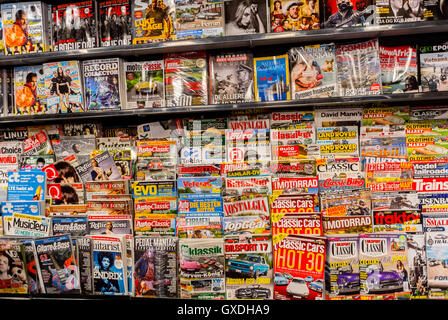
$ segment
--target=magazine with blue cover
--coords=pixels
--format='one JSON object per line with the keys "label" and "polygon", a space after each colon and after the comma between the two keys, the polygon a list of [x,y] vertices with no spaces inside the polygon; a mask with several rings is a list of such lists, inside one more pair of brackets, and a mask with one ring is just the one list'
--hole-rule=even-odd
{"label": "magazine with blue cover", "polygon": [[45,208],[45,201],[41,200],[42,201],[5,201],[0,203],[1,208],[0,210],[2,216],[8,216],[14,213],[26,214],[38,216],[43,216]]}
{"label": "magazine with blue cover", "polygon": [[283,55],[258,58],[254,58],[254,69],[255,92],[256,102],[265,101],[290,100],[290,86],[289,75],[288,54]]}
{"label": "magazine with blue cover", "polygon": [[8,180],[7,195],[8,201],[13,201],[17,200],[26,201],[33,201],[44,200],[45,196],[46,186],[46,175],[42,170],[38,169],[23,169],[25,170],[13,171],[8,171]]}
{"label": "magazine with blue cover", "polygon": [[128,293],[126,256],[125,239],[125,235],[117,235],[109,236],[91,236],[93,245],[93,260],[92,264],[93,268],[93,286],[94,294],[103,295],[125,295]]}

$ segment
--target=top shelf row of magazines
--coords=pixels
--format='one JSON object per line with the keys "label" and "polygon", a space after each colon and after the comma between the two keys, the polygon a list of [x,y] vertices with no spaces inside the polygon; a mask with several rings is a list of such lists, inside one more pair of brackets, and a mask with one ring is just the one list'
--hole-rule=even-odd
{"label": "top shelf row of magazines", "polygon": [[366,38],[396,37],[406,35],[440,34],[448,31],[448,5],[445,0],[308,0],[304,1],[292,0],[112,0],[62,1],[12,1],[1,1],[0,66],[23,65],[66,59],[87,59],[103,57],[124,57],[187,51],[236,48],[248,48],[286,44],[311,43]]}

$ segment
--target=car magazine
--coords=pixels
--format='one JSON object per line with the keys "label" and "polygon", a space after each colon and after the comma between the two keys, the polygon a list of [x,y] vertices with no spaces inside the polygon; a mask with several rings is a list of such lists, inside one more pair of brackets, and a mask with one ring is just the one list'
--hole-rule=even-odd
{"label": "car magazine", "polygon": [[156,60],[152,61],[124,62],[124,70],[126,85],[126,109],[156,108],[165,107],[164,69],[164,64],[163,60]]}
{"label": "car magazine", "polygon": [[360,284],[359,265],[358,254],[359,250],[358,245],[358,235],[353,235],[351,236],[329,237],[327,240],[327,252],[325,270],[326,271],[325,286],[327,294],[327,298],[330,300],[337,300],[341,299],[356,300],[360,299]]}
{"label": "car magazine", "polygon": [[279,300],[322,300],[325,298],[324,283],[325,259],[326,251],[326,242],[325,238],[314,236],[309,236],[281,235],[273,239],[274,267],[274,299]]}
{"label": "car magazine", "polygon": [[208,104],[207,71],[207,53],[204,51],[194,51],[187,53],[175,53],[167,54],[164,59],[165,68],[165,91],[166,107],[172,107],[197,106]]}
{"label": "car magazine", "polygon": [[199,2],[188,2],[181,0],[174,0],[176,11],[176,22],[177,39],[193,39],[223,36],[225,27],[224,16],[223,0],[202,0]]}
{"label": "car magazine", "polygon": [[225,261],[224,242],[223,238],[205,239],[207,240],[195,239],[179,239],[179,253],[178,257],[179,261],[180,298],[187,299],[225,299]]}
{"label": "car magazine", "polygon": [[238,235],[230,235],[225,237],[225,251],[226,263],[225,267],[226,279],[226,299],[230,300],[243,299],[273,299],[273,281],[272,240],[270,235],[254,235],[242,238]]}
{"label": "car magazine", "polygon": [[376,233],[378,234],[359,234],[359,260],[360,288],[361,298],[365,300],[382,299],[398,299],[401,297],[409,298],[410,292],[408,280],[409,278],[409,269],[407,251],[407,239],[406,234],[395,233],[387,234]]}

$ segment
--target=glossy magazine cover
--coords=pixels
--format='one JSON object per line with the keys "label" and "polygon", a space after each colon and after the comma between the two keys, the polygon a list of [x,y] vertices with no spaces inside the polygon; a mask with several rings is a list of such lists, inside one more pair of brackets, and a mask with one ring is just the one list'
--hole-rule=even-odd
{"label": "glossy magazine cover", "polygon": [[47,113],[67,113],[80,112],[84,111],[84,101],[79,62],[77,61],[62,61],[60,62],[50,62],[43,65],[47,102]]}
{"label": "glossy magazine cover", "polygon": [[289,72],[288,55],[284,55],[258,58],[254,58],[255,98],[257,102],[264,101],[290,100],[290,87]]}
{"label": "glossy magazine cover", "polygon": [[132,30],[133,38],[132,43],[137,44],[158,42],[172,40],[176,40],[176,9],[174,0],[138,0],[133,1],[132,18]]}
{"label": "glossy magazine cover", "polygon": [[319,19],[320,20],[319,0],[296,1],[284,0],[269,0],[270,8],[270,28],[271,32],[279,32],[294,31],[307,30],[320,29]]}
{"label": "glossy magazine cover", "polygon": [[5,55],[10,55],[43,52],[47,50],[47,38],[45,13],[46,5],[39,1],[34,2],[10,3],[1,5],[1,12],[3,32],[4,49]]}
{"label": "glossy magazine cover", "polygon": [[246,0],[242,1],[238,0],[224,0],[225,18],[225,36],[249,34],[267,33],[267,22],[268,18],[266,4],[267,6],[267,0]]}
{"label": "glossy magazine cover", "polygon": [[14,115],[24,115],[45,114],[47,110],[46,101],[47,100],[43,69],[42,65],[38,65],[34,66],[20,66],[14,68],[14,98],[15,102]]}
{"label": "glossy magazine cover", "polygon": [[112,46],[131,45],[131,30],[132,26],[131,15],[131,0],[108,0],[108,1],[99,1],[99,41],[101,46],[106,47]]}

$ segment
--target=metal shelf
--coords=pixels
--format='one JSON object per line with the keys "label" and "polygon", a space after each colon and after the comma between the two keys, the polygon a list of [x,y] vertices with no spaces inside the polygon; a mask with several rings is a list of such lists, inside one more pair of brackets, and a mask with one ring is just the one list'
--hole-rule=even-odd
{"label": "metal shelf", "polygon": [[284,44],[298,44],[332,41],[352,40],[361,38],[390,37],[407,35],[432,34],[448,32],[448,24],[446,20],[440,20],[392,25],[327,29],[278,33],[271,33],[235,36],[229,36],[199,39],[172,41],[156,43],[126,46],[104,47],[68,51],[50,52],[32,54],[0,57],[0,66],[28,65],[60,60],[78,59],[82,60],[105,57],[126,57],[188,51],[237,48],[252,48],[262,46],[268,46]]}
{"label": "metal shelf", "polygon": [[14,124],[21,125],[69,121],[108,119],[118,118],[160,116],[187,116],[193,114],[200,114],[216,112],[229,112],[238,110],[257,109],[304,109],[316,107],[342,107],[348,105],[360,105],[381,103],[385,104],[408,103],[419,104],[434,103],[448,103],[448,91],[446,92],[430,92],[420,93],[379,95],[351,97],[318,98],[312,99],[296,100],[265,102],[259,102],[235,104],[209,105],[190,107],[146,109],[119,110],[109,111],[95,111],[79,113],[38,115],[24,116],[14,116],[0,117],[0,124]]}

